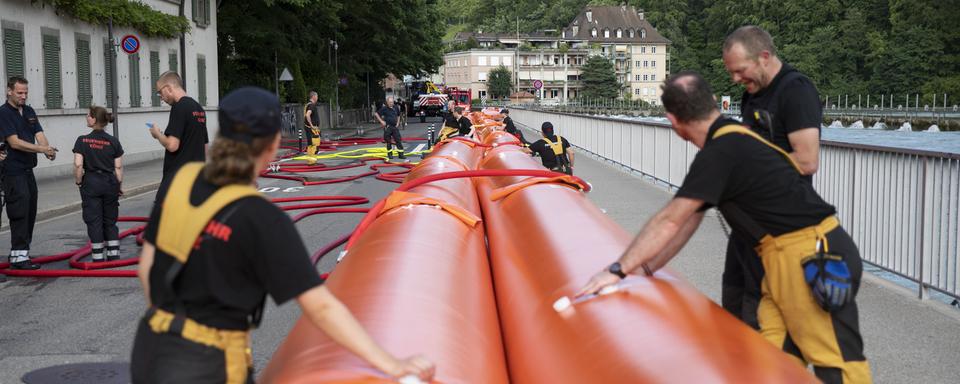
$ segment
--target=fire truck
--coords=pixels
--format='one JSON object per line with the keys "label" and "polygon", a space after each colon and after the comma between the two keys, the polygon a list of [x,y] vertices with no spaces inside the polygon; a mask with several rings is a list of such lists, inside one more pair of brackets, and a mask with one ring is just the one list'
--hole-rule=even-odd
{"label": "fire truck", "polygon": [[454,100],[455,104],[455,107],[462,107],[466,110],[469,111],[471,107],[472,100],[471,93],[471,89],[460,89],[456,87],[446,87],[446,93],[449,97],[450,100]]}

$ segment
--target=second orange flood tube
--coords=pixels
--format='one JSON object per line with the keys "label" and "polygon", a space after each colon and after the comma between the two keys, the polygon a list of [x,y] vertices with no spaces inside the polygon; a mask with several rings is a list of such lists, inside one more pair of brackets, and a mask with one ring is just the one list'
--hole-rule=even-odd
{"label": "second orange flood tube", "polygon": [[[353,313],[372,336],[390,352],[400,356],[422,353],[437,365],[436,381],[447,383],[507,383],[507,373],[485,243],[484,226],[479,220],[480,211],[472,179],[451,179],[418,186],[405,193],[391,193],[382,212],[359,238],[325,284]],[[392,381],[335,343],[302,316],[260,377],[262,383],[359,383]],[[436,148],[432,155],[408,173],[407,180],[445,172],[475,169],[482,149],[452,140]]]}
{"label": "second orange flood tube", "polygon": [[[512,383],[815,383],[816,379],[790,358],[669,271],[659,271],[655,278],[629,277],[623,281],[621,291],[577,304],[558,314],[551,305],[560,297],[573,295],[589,278],[621,254],[632,237],[588,201],[582,192],[561,183],[537,183],[521,186],[532,181],[527,177],[496,177],[476,180],[488,237],[497,302]],[[479,169],[542,169],[538,162],[515,146],[504,145],[488,150]],[[485,144],[511,142],[513,137],[501,131],[495,131],[486,136]]]}

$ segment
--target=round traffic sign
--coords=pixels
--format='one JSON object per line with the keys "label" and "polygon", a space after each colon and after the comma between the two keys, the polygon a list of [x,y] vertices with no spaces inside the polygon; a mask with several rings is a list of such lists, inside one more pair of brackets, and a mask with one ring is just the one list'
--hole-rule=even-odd
{"label": "round traffic sign", "polygon": [[540,80],[534,80],[533,84],[535,89],[541,89],[543,86],[543,82]]}
{"label": "round traffic sign", "polygon": [[125,52],[129,54],[135,54],[140,48],[140,41],[136,36],[132,35],[125,35],[121,40],[121,49]]}

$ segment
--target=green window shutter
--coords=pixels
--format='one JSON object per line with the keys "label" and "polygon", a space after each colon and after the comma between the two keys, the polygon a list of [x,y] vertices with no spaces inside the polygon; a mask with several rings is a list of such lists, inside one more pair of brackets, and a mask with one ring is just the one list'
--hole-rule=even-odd
{"label": "green window shutter", "polygon": [[198,13],[198,2],[202,0],[191,0],[191,12],[192,20],[195,22],[199,23],[200,19]]}
{"label": "green window shutter", "polygon": [[42,52],[44,71],[44,84],[46,104],[46,108],[51,109],[59,109],[63,108],[62,101],[62,94],[60,52],[60,45],[59,36],[44,34],[41,35]]}
{"label": "green window shutter", "polygon": [[24,45],[23,32],[20,30],[4,28],[2,32],[5,63],[5,78],[16,76],[25,77]]}
{"label": "green window shutter", "polygon": [[141,105],[140,74],[139,65],[140,67],[140,62],[139,53],[128,55],[129,66],[130,106],[133,107],[140,107]]}
{"label": "green window shutter", "polygon": [[159,52],[151,51],[150,54],[150,69],[151,105],[154,107],[160,107],[161,98],[157,95],[156,82],[158,81],[160,73],[160,63]]}
{"label": "green window shutter", "polygon": [[178,68],[178,62],[177,53],[174,52],[169,54],[169,70],[175,72],[179,73]]}
{"label": "green window shutter", "polygon": [[106,103],[105,103],[108,108],[112,108],[114,99],[113,92],[113,84],[112,82],[113,76],[110,63],[111,59],[111,49],[113,49],[108,41],[104,43],[104,74],[106,94]]}
{"label": "green window shutter", "polygon": [[91,73],[90,45],[88,40],[78,39],[76,41],[77,73],[78,105],[81,108],[86,108],[90,106],[92,102]]}
{"label": "green window shutter", "polygon": [[201,57],[198,57],[198,74],[197,76],[199,97],[199,102],[202,106],[206,106],[206,100],[207,102],[206,93],[206,67],[205,58]]}
{"label": "green window shutter", "polygon": [[211,21],[211,7],[210,0],[203,0],[204,4],[204,25],[206,26],[210,25]]}

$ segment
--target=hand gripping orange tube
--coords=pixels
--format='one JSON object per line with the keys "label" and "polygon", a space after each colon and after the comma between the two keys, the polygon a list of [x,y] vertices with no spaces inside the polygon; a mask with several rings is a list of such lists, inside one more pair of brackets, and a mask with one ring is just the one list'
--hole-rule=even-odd
{"label": "hand gripping orange tube", "polygon": [[[529,183],[523,188],[510,188],[529,178],[512,176],[477,179],[477,187],[489,240],[490,255],[498,306],[512,383],[753,383],[818,382],[801,366],[670,271],[659,271],[654,278],[628,276],[617,292],[580,302],[558,313],[551,305],[559,298],[572,295],[593,275],[619,256],[631,240],[631,236],[607,217],[578,190],[556,183]],[[480,166],[482,170],[507,169],[542,169],[537,161],[513,146],[499,146],[489,150]],[[486,137],[485,143],[514,140],[500,130]]]}
{"label": "hand gripping orange tube", "polygon": [[[484,231],[473,181],[466,178],[437,181],[390,195],[386,200],[380,214],[359,237],[326,282],[328,288],[349,308],[375,340],[396,356],[406,356],[421,353],[437,365],[436,381],[448,383],[507,383],[507,373],[484,237]],[[335,343],[302,316],[260,376],[261,383],[368,383],[393,381]],[[453,171],[475,169],[482,150],[453,140],[440,147],[410,172],[407,180]]]}

